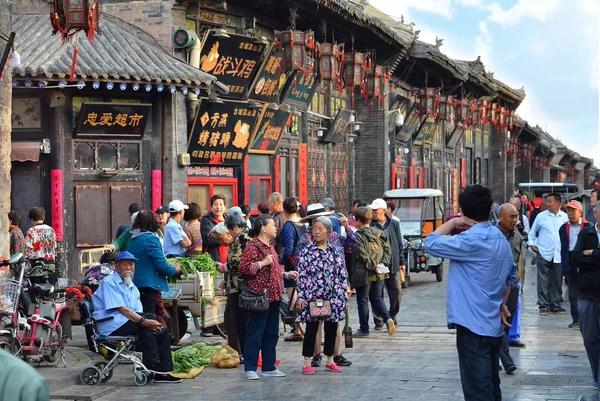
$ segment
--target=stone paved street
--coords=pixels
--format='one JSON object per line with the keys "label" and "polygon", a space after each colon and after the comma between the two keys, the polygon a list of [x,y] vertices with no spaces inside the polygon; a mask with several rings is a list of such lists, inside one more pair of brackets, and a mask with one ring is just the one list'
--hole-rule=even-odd
{"label": "stone paved street", "polygon": [[[68,383],[74,383],[72,376],[85,366],[89,353],[84,353],[81,348],[70,347],[69,368],[40,368],[50,380],[54,394],[87,394],[91,390],[101,393],[94,399],[138,401],[202,399],[225,400],[231,399],[272,400],[403,400],[453,401],[462,399],[454,332],[447,329],[445,322],[445,304],[446,282],[437,283],[431,274],[413,274],[411,286],[404,292],[399,331],[394,338],[375,332],[368,338],[354,339],[354,349],[344,351],[344,355],[355,363],[340,375],[318,370],[316,376],[308,377],[301,374],[300,344],[280,342],[277,355],[281,362],[280,368],[289,375],[285,378],[264,378],[257,382],[249,382],[242,379],[242,368],[227,370],[208,368],[194,380],[186,380],[180,385],[150,385],[134,387],[129,364],[118,367],[112,380],[101,387],[72,386],[65,388]],[[579,331],[566,328],[570,321],[569,315],[538,316],[535,301],[535,270],[529,266],[525,285],[522,341],[528,345],[525,349],[510,348],[519,369],[511,376],[501,373],[503,400],[598,400],[598,393],[591,388],[592,379]],[[352,326],[355,330],[359,325],[354,309]],[[194,332],[192,339],[198,340],[198,333]],[[83,345],[82,341],[75,341],[75,345]],[[351,305],[356,306],[353,298]]]}

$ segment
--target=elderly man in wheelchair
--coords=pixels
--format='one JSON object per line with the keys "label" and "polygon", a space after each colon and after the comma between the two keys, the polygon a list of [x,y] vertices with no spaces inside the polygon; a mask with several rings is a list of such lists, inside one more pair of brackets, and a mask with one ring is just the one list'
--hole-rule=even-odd
{"label": "elderly man in wheelchair", "polygon": [[[97,334],[95,341],[103,345],[105,341],[109,342],[121,338],[122,347],[134,348],[136,336],[142,349],[143,366],[140,372],[134,369],[136,385],[144,385],[149,375],[153,374],[155,383],[178,383],[182,380],[169,374],[173,368],[170,344],[170,337],[167,329],[157,320],[154,314],[143,313],[142,305],[139,292],[132,281],[135,269],[136,258],[130,253],[125,251],[119,254],[116,259],[116,272],[101,281],[97,291],[93,294],[93,320]],[[107,381],[112,375],[112,368],[118,364],[119,358],[132,359],[123,355],[121,348],[112,360],[100,370],[103,377],[102,381]]]}

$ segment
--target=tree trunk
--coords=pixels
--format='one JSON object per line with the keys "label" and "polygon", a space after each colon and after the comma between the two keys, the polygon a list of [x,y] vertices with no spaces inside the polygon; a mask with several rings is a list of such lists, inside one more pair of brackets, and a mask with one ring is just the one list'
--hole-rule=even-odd
{"label": "tree trunk", "polygon": [[[9,226],[8,215],[11,205],[11,138],[12,86],[12,71],[10,67],[6,66],[0,82],[0,256],[8,256],[9,238]],[[12,9],[12,0],[0,0],[0,30],[8,35],[11,31]],[[6,44],[5,40],[0,39],[0,51],[4,51]]]}

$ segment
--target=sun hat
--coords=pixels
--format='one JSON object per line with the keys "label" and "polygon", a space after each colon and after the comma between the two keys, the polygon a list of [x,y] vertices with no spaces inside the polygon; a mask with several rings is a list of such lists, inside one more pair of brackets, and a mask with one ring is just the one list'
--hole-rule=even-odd
{"label": "sun hat", "polygon": [[182,201],[178,200],[174,200],[169,203],[169,212],[173,213],[180,212],[180,211],[185,209],[189,209],[189,206],[184,204]]}
{"label": "sun hat", "polygon": [[332,212],[326,211],[325,207],[320,203],[314,203],[316,204],[311,204],[307,206],[306,215],[302,220],[301,218],[301,222],[304,222],[320,216],[328,216],[332,215]]}

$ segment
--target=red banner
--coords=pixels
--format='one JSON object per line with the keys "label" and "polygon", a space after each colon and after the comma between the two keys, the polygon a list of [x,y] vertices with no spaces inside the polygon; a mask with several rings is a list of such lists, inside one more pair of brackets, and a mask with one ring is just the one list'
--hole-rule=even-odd
{"label": "red banner", "polygon": [[308,204],[308,144],[300,144],[299,147],[299,201],[304,205]]}
{"label": "red banner", "polygon": [[152,170],[152,211],[156,211],[158,207],[162,205],[162,170]]}
{"label": "red banner", "polygon": [[58,169],[54,170],[51,170],[51,202],[52,206],[51,215],[52,228],[54,229],[57,241],[63,241],[63,171]]}

